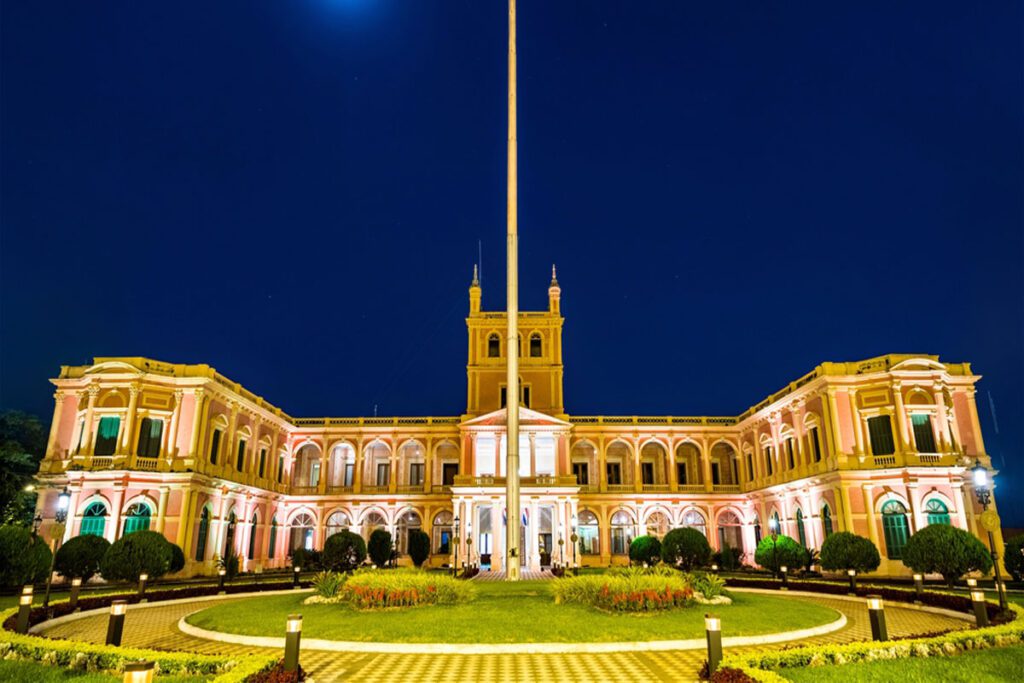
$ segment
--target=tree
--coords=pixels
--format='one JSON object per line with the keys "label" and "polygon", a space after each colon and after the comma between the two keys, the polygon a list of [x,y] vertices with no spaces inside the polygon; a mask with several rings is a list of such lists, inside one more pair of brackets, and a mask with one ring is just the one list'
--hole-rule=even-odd
{"label": "tree", "polygon": [[26,486],[32,483],[46,449],[47,435],[37,417],[18,411],[8,411],[0,414],[0,518],[6,523],[30,525],[34,511],[36,493],[25,491]]}
{"label": "tree", "polygon": [[425,532],[419,529],[410,529],[408,539],[408,553],[413,562],[416,567],[421,567],[428,558],[430,554],[430,536]]}
{"label": "tree", "polygon": [[99,571],[100,562],[111,545],[104,537],[93,535],[82,535],[70,539],[58,549],[55,559],[55,570],[62,576],[66,578],[79,578],[86,582]]}
{"label": "tree", "polygon": [[184,569],[186,562],[183,550],[177,544],[170,544],[170,548],[172,555],[168,571],[171,574],[176,573]]}
{"label": "tree", "polygon": [[765,536],[755,550],[755,563],[775,573],[780,572],[780,567],[785,566],[789,569],[794,570],[805,567],[807,560],[807,550],[791,537],[783,535],[777,535],[773,540],[773,536]]}
{"label": "tree", "polygon": [[233,547],[228,547],[224,555],[217,559],[218,570],[223,569],[228,580],[232,580],[238,575],[240,567],[240,559],[238,554]]}
{"label": "tree", "polygon": [[366,545],[360,535],[347,530],[343,530],[328,537],[324,544],[322,555],[322,563],[325,569],[336,572],[351,572],[364,562],[367,556]]}
{"label": "tree", "polygon": [[691,527],[671,529],[665,536],[661,543],[662,547],[661,556],[665,563],[674,566],[687,570],[705,566],[709,563],[712,553],[709,543],[703,533]]}
{"label": "tree", "polygon": [[820,562],[822,569],[830,571],[846,571],[852,569],[860,573],[870,572],[876,570],[880,564],[880,555],[876,546],[868,539],[849,532],[842,531],[833,533],[824,540],[820,550]]}
{"label": "tree", "polygon": [[383,529],[375,529],[370,536],[368,546],[368,553],[373,563],[380,568],[385,567],[391,559],[392,547],[392,538],[390,533]]}
{"label": "tree", "polygon": [[635,537],[630,544],[629,555],[631,562],[640,565],[652,566],[658,563],[661,559],[662,545],[658,538],[648,535]]}
{"label": "tree", "polygon": [[909,538],[903,550],[902,560],[905,565],[920,573],[940,573],[951,587],[962,575],[975,571],[986,573],[992,568],[992,560],[989,552],[978,538],[965,530],[945,524],[933,524],[919,530]]}
{"label": "tree", "polygon": [[49,569],[51,553],[45,541],[25,527],[10,525],[0,526],[0,587],[11,589],[44,580]]}
{"label": "tree", "polygon": [[128,534],[119,539],[110,546],[100,563],[100,573],[106,581],[137,581],[140,574],[146,573],[152,581],[169,572],[172,558],[171,544],[159,532],[144,530]]}
{"label": "tree", "polygon": [[1009,572],[1015,581],[1019,581],[1024,580],[1024,535],[1018,535],[1005,542],[1004,563],[1008,572]]}

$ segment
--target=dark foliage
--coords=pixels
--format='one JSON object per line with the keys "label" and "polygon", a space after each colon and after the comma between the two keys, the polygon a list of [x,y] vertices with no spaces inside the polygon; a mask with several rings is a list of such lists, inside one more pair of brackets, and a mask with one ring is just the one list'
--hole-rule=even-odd
{"label": "dark foliage", "polygon": [[111,545],[104,537],[93,535],[83,535],[70,539],[58,549],[55,560],[55,568],[58,574],[68,579],[77,578],[87,581],[99,571],[100,562]]}
{"label": "dark foliage", "polygon": [[992,560],[989,552],[978,538],[965,530],[945,524],[933,524],[919,530],[909,538],[903,551],[902,561],[907,566],[920,573],[940,573],[951,587],[962,575],[975,571],[986,573],[992,569]]}
{"label": "dark foliage", "polygon": [[0,587],[11,589],[45,580],[51,560],[51,552],[45,541],[25,527],[19,526],[7,525],[0,527]]}
{"label": "dark foliage", "polygon": [[652,566],[658,563],[661,559],[662,545],[658,538],[648,535],[635,537],[630,544],[629,555],[631,562],[638,565],[645,565]]}
{"label": "dark foliage", "polygon": [[250,676],[246,679],[248,683],[297,683],[306,679],[306,675],[300,664],[296,671],[292,672],[285,671],[283,660],[268,669]]}
{"label": "dark foliage", "polygon": [[820,563],[823,569],[830,571],[844,571],[854,568],[859,573],[874,571],[880,565],[880,556],[878,550],[872,542],[868,539],[849,532],[837,532],[832,534],[823,542],[820,552]]}
{"label": "dark foliage", "polygon": [[317,571],[323,568],[323,560],[321,552],[314,550],[308,550],[304,548],[296,548],[292,554],[292,567],[299,567],[304,571]]}
{"label": "dark foliage", "polygon": [[325,542],[321,557],[323,568],[334,572],[351,572],[365,561],[367,554],[365,541],[357,534],[347,530],[343,530],[328,537]]}
{"label": "dark foliage", "polygon": [[1018,535],[1008,540],[1005,544],[1004,563],[1013,580],[1018,581],[1024,580],[1024,535]]}
{"label": "dark foliage", "polygon": [[381,568],[386,567],[392,556],[392,537],[390,533],[383,529],[375,529],[370,536],[368,546],[368,553],[371,560],[377,567]]}
{"label": "dark foliage", "polygon": [[100,563],[100,573],[106,581],[137,581],[140,574],[145,573],[149,575],[150,580],[154,580],[169,572],[172,556],[171,545],[160,532],[145,530],[128,534],[119,539],[109,547]]}
{"label": "dark foliage", "polygon": [[36,496],[35,492],[26,492],[25,487],[33,481],[46,447],[47,435],[37,417],[18,411],[8,411],[0,414],[0,523],[31,526]]}
{"label": "dark foliage", "polygon": [[710,546],[704,534],[693,528],[685,527],[670,530],[662,541],[662,558],[665,563],[688,570],[709,565],[712,552]]}
{"label": "dark foliage", "polygon": [[807,550],[790,536],[779,535],[774,539],[770,536],[763,537],[755,552],[755,563],[777,574],[780,566],[785,566],[792,572],[804,567],[807,561]]}
{"label": "dark foliage", "polygon": [[408,540],[408,554],[416,567],[421,567],[425,561],[429,558],[430,552],[430,536],[425,532],[419,529],[414,529],[409,531]]}

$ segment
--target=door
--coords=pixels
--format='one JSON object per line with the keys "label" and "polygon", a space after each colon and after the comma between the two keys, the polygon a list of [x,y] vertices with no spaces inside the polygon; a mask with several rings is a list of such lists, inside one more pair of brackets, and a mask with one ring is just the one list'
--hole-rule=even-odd
{"label": "door", "polygon": [[539,533],[540,559],[540,565],[543,567],[551,567],[552,540],[552,533]]}
{"label": "door", "polygon": [[442,469],[442,484],[445,486],[450,486],[454,485],[454,478],[458,473],[458,463],[444,463]]}

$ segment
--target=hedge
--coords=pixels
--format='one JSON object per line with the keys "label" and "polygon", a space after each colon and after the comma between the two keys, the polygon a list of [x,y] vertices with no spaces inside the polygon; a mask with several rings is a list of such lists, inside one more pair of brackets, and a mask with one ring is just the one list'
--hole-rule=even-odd
{"label": "hedge", "polygon": [[760,650],[752,652],[728,654],[722,659],[719,669],[711,680],[726,680],[729,675],[727,670],[740,671],[751,679],[763,683],[782,683],[788,680],[774,670],[779,669],[845,664],[890,659],[957,655],[965,651],[997,648],[1024,643],[1024,609],[1012,604],[1010,609],[1016,619],[1007,623],[979,629],[953,631],[939,636],[880,642],[861,642],[812,646],[789,649]]}

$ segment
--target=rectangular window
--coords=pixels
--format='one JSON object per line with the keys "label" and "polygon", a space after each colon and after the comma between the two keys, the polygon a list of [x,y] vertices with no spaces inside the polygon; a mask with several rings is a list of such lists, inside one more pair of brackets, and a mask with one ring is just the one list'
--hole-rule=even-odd
{"label": "rectangular window", "polygon": [[505,386],[500,387],[500,407],[502,408],[506,407],[507,399],[507,390]]}
{"label": "rectangular window", "polygon": [[236,466],[236,470],[240,472],[244,471],[247,441],[241,438],[238,443]]}
{"label": "rectangular window", "polygon": [[771,446],[765,446],[764,450],[768,476],[770,476],[774,473],[773,450]]}
{"label": "rectangular window", "polygon": [[718,485],[721,483],[720,470],[720,464],[716,462],[711,463],[712,477],[712,481],[713,485]]}
{"label": "rectangular window", "polygon": [[147,417],[140,420],[139,434],[137,448],[137,455],[141,457],[155,458],[159,456],[162,437],[163,420],[153,419]]}
{"label": "rectangular window", "polygon": [[606,474],[607,484],[612,485],[621,485],[621,465],[618,463],[606,463]]}
{"label": "rectangular window", "polygon": [[646,485],[651,485],[655,483],[655,479],[654,464],[650,462],[641,463],[642,483]]}
{"label": "rectangular window", "polygon": [[572,464],[573,473],[575,476],[578,485],[584,486],[589,484],[589,474],[588,463],[582,462],[576,462]]}
{"label": "rectangular window", "polygon": [[444,463],[442,466],[442,484],[445,486],[452,486],[454,483],[454,478],[458,475],[459,469],[458,463]]}
{"label": "rectangular window", "polygon": [[820,462],[822,457],[820,439],[819,441],[818,427],[812,427],[809,431],[809,436],[811,443],[813,458],[815,463]]}
{"label": "rectangular window", "polygon": [[793,469],[795,465],[794,447],[793,438],[787,438],[785,444],[786,442],[787,460],[789,469]]}
{"label": "rectangular window", "polygon": [[344,476],[344,487],[352,487],[354,478],[354,463],[346,463],[345,467]]}
{"label": "rectangular window", "polygon": [[376,486],[389,486],[390,463],[378,463],[376,471]]}
{"label": "rectangular window", "polygon": [[209,456],[209,460],[211,464],[217,464],[217,460],[220,448],[222,431],[218,429],[215,429],[211,437],[211,444]]}
{"label": "rectangular window", "polygon": [[410,463],[409,484],[412,485],[423,485],[424,469],[424,463]]}
{"label": "rectangular window", "polygon": [[528,386],[524,386],[522,389],[522,403],[523,407],[529,408],[531,400],[531,388]]}
{"label": "rectangular window", "polygon": [[746,455],[746,463],[747,475],[748,481],[753,481],[755,474],[754,469],[753,454],[749,452]]}
{"label": "rectangular window", "polygon": [[265,469],[267,452],[266,449],[261,449],[259,454],[258,475],[259,478],[263,478],[265,474]]}
{"label": "rectangular window", "polygon": [[116,450],[120,424],[120,417],[101,417],[97,430],[96,442],[94,454],[100,456],[104,456],[113,455]]}
{"label": "rectangular window", "polygon": [[683,486],[687,485],[688,482],[687,477],[687,468],[686,463],[678,462],[680,463],[676,463],[678,485]]}
{"label": "rectangular window", "polygon": [[311,464],[310,468],[310,472],[309,485],[313,487],[318,487],[321,468],[321,465],[319,461],[316,461]]}
{"label": "rectangular window", "polygon": [[887,455],[895,453],[895,447],[894,443],[890,417],[887,415],[880,415],[874,417],[868,418],[867,422],[869,430],[869,435],[872,452],[873,455]]}
{"label": "rectangular window", "polygon": [[280,454],[277,463],[277,483],[283,483],[284,463],[284,457]]}
{"label": "rectangular window", "polygon": [[937,452],[930,416],[923,414],[912,414],[911,418],[914,434],[914,438],[918,452],[925,453],[933,453]]}

